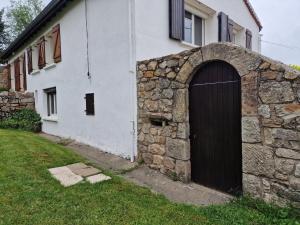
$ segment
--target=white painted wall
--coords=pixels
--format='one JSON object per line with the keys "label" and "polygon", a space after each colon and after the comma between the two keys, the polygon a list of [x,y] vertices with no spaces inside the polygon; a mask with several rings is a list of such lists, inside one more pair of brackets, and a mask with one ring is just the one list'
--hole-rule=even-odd
{"label": "white painted wall", "polygon": [[[168,0],[136,0],[136,21],[137,55],[137,59],[140,60],[163,56],[172,53],[174,53],[191,48],[190,46],[184,45],[180,41],[175,41],[169,38],[169,9]],[[216,11],[216,13],[205,20],[205,44],[207,44],[218,41],[218,14],[221,10],[237,23],[245,28],[250,29],[253,34],[253,50],[259,52],[259,29],[249,12],[246,6],[242,0],[198,0]],[[245,46],[245,31],[244,29],[238,37],[238,44]]]}
{"label": "white painted wall", "polygon": [[[58,116],[57,121],[43,120],[43,131],[47,133],[73,139],[94,146],[111,153],[125,157],[129,157],[137,153],[136,146],[136,136],[133,132],[134,127],[136,130],[137,110],[136,81],[135,68],[137,60],[146,59],[157,57],[189,49],[190,47],[169,38],[168,17],[168,0],[87,0],[88,24],[89,36],[88,40],[91,78],[87,76],[88,65],[87,60],[87,45],[85,17],[85,0],[77,0],[68,6],[63,13],[50,23],[25,46],[10,59],[10,64],[17,57],[23,54],[26,48],[34,43],[43,35],[49,33],[54,25],[60,23],[61,31],[62,62],[36,72],[32,75],[27,75],[28,91],[35,93],[37,111],[41,114],[43,118],[47,117],[46,108],[46,96],[43,89],[56,87],[57,93],[57,104]],[[253,33],[258,33],[258,29],[243,3],[239,0],[231,0],[229,5],[219,0],[206,0],[208,5],[218,11],[223,11],[229,14],[232,19],[240,21],[240,25],[249,26]],[[217,41],[217,14],[207,20],[206,44]],[[95,116],[85,116],[85,93],[95,93]],[[238,7],[239,10],[232,10],[232,7]],[[252,47],[256,49],[254,42]],[[38,63],[34,60],[34,65]]]}
{"label": "white painted wall", "polygon": [[[131,89],[132,83],[130,69],[129,20],[128,0],[88,0],[88,15],[90,66],[91,80],[87,76],[85,12],[84,1],[81,0],[71,4],[65,14],[52,24],[49,29],[59,22],[61,29],[62,61],[52,68],[41,70],[38,74],[28,76],[28,91],[36,93],[37,109],[42,116],[46,118],[46,98],[43,90],[47,88],[56,87],[57,91],[58,122],[43,120],[43,132],[73,139],[102,149],[108,152],[125,157],[130,157],[134,149],[132,132],[133,127],[131,122],[135,117],[135,108]],[[95,116],[85,116],[85,93],[95,93]]]}

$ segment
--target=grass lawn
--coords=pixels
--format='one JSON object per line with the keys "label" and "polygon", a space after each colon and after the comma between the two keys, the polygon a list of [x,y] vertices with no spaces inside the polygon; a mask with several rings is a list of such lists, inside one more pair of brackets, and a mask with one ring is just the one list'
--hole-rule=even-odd
{"label": "grass lawn", "polygon": [[84,160],[64,147],[50,142],[34,134],[25,132],[8,130],[0,130],[0,225],[84,225],[109,224],[113,225],[124,224],[148,225],[180,224],[184,225],[193,224],[202,224],[235,225],[239,224],[264,225],[284,225],[300,225],[298,211],[289,209],[281,209],[248,199],[242,199],[224,206],[198,207],[172,203],[162,196],[154,194],[149,190],[127,182],[120,177],[114,176],[112,180],[104,183],[93,185],[84,183],[68,188],[64,188],[49,175],[47,168],[62,166]]}

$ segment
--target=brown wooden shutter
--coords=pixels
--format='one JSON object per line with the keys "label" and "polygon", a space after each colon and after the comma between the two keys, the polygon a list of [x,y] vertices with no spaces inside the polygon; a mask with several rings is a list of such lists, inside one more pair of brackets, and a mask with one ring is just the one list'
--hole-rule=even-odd
{"label": "brown wooden shutter", "polygon": [[169,0],[169,32],[170,38],[177,40],[183,40],[184,38],[184,16],[185,12],[184,7],[184,0]]}
{"label": "brown wooden shutter", "polygon": [[252,50],[252,32],[251,31],[247,29],[246,32],[246,48]]}
{"label": "brown wooden shutter", "polygon": [[14,63],[15,80],[15,91],[20,91],[20,60],[21,59],[17,58]]}
{"label": "brown wooden shutter", "polygon": [[23,58],[23,63],[22,67],[23,71],[23,88],[25,92],[27,89],[27,80],[26,65],[26,54],[24,51]]}
{"label": "brown wooden shutter", "polygon": [[33,70],[32,55],[32,49],[31,47],[27,49],[27,62],[28,70],[28,74],[31,74]]}
{"label": "brown wooden shutter", "polygon": [[86,102],[86,115],[95,115],[94,100],[94,93],[88,93],[90,94],[86,94],[85,98]]}
{"label": "brown wooden shutter", "polygon": [[45,67],[46,63],[45,50],[45,39],[43,36],[40,40],[38,47],[39,46],[38,64],[39,69],[43,69],[41,68]]}
{"label": "brown wooden shutter", "polygon": [[53,39],[54,47],[53,58],[55,63],[61,62],[61,41],[60,30],[60,26],[59,24],[57,25],[53,28],[52,34],[53,32]]}
{"label": "brown wooden shutter", "polygon": [[218,16],[218,38],[219,42],[226,42],[230,39],[227,38],[229,37],[228,32],[228,19],[229,21],[228,15],[224,14],[226,13],[220,12]]}

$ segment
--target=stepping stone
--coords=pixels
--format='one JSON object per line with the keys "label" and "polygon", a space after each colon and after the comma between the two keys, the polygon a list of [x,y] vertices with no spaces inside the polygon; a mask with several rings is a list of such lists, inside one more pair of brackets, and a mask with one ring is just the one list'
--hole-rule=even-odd
{"label": "stepping stone", "polygon": [[72,164],[67,166],[69,169],[73,171],[74,170],[83,169],[87,167],[87,165],[83,163],[74,163],[76,164]]}
{"label": "stepping stone", "polygon": [[54,178],[60,182],[62,186],[67,187],[73,186],[74,185],[84,180],[83,179],[81,176],[75,174],[67,167],[61,167],[57,168],[49,169],[49,171]]}
{"label": "stepping stone", "polygon": [[89,183],[94,184],[105,181],[110,180],[111,180],[111,177],[107,176],[103,174],[99,174],[97,175],[91,176],[85,179],[89,182]]}
{"label": "stepping stone", "polygon": [[72,172],[78,175],[83,177],[87,177],[101,173],[102,171],[93,167],[85,165],[86,164],[81,163],[77,163],[75,164],[74,164],[67,166]]}
{"label": "stepping stone", "polygon": [[93,167],[87,167],[87,168],[75,170],[71,171],[74,172],[76,174],[85,178],[86,177],[88,177],[101,173],[101,171]]}

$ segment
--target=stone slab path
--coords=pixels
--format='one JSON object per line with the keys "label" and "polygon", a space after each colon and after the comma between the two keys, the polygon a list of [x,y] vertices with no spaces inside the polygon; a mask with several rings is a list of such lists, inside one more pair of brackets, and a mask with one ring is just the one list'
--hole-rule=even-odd
{"label": "stone slab path", "polygon": [[[123,173],[127,171],[129,171],[135,168],[139,164],[135,163],[132,163],[128,160],[126,160],[120,157],[105,152],[93,147],[80,143],[70,140],[69,140],[65,146],[71,149],[71,150],[87,159],[98,167],[99,167],[105,170],[109,170],[114,172],[117,173]],[[65,140],[59,137],[50,135],[43,133],[39,135],[56,143],[61,143]]]}
{"label": "stone slab path", "polygon": [[134,170],[123,175],[128,180],[132,181],[138,185],[148,187],[155,192],[162,194],[170,200],[174,202],[181,203],[191,204],[201,206],[206,206],[210,205],[223,204],[228,202],[234,198],[229,195],[216,191],[194,183],[185,184],[181,182],[174,181],[157,171],[151,169],[145,166],[142,166]]}
{"label": "stone slab path", "polygon": [[61,185],[65,187],[69,187],[77,184],[82,181],[83,181],[83,178],[80,176],[75,174],[67,167],[58,167],[60,168],[55,168],[49,169],[49,171],[54,178],[59,181]]}
{"label": "stone slab path", "polygon": [[86,164],[81,163],[77,163],[75,164],[69,165],[62,167],[55,168],[49,169],[49,171],[53,177],[54,178],[59,181],[61,185],[65,187],[69,187],[77,184],[81,182],[86,178],[86,182],[87,181],[92,184],[99,183],[110,179],[112,178],[101,173],[101,171],[93,167],[85,165]]}
{"label": "stone slab path", "polygon": [[[98,167],[105,170],[109,170],[117,174],[119,174],[127,180],[141,186],[149,188],[154,192],[162,194],[170,200],[174,202],[190,204],[201,206],[206,206],[216,204],[223,204],[233,199],[233,197],[228,195],[202,186],[194,183],[186,184],[180,182],[174,181],[162,174],[145,166],[138,166],[137,163],[132,163],[129,161],[117,156],[103,152],[101,150],[79,143],[70,141],[66,146],[67,147],[76,153],[86,158]],[[59,143],[64,139],[46,134],[39,134],[43,137],[57,143]],[[100,179],[109,179],[109,177],[98,175],[92,176],[86,179],[88,182],[93,183]],[[76,168],[81,165],[77,165]]]}

